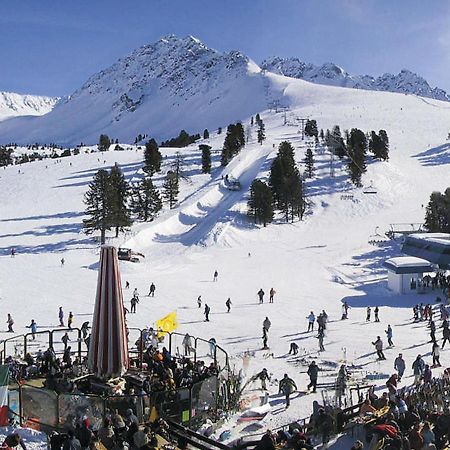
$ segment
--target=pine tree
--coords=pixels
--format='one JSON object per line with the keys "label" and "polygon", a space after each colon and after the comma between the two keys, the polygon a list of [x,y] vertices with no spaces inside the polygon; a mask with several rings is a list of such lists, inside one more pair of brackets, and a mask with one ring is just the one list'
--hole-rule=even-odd
{"label": "pine tree", "polygon": [[[293,222],[296,215],[302,221],[307,205],[304,186],[302,178],[297,168],[295,168],[293,174],[288,178],[286,182],[287,188],[289,195],[287,203],[290,210],[291,222]],[[286,220],[288,221],[287,209],[286,211]]]}
{"label": "pine tree", "polygon": [[254,124],[254,119],[252,115],[251,118],[250,125],[253,126]]}
{"label": "pine tree", "polygon": [[178,151],[175,153],[175,157],[173,163],[169,166],[171,167],[171,171],[175,174],[177,181],[178,184],[181,178],[187,181],[189,180],[188,176],[186,174],[186,162],[184,157],[182,153]]}
{"label": "pine tree", "polygon": [[169,170],[166,175],[166,177],[163,186],[164,191],[163,192],[163,197],[169,204],[171,210],[176,202],[179,191],[179,186],[177,177],[175,173]]}
{"label": "pine tree", "polygon": [[324,140],[324,133],[323,129],[320,129],[319,136],[322,141]]}
{"label": "pine tree", "polygon": [[208,173],[208,175],[211,171],[211,146],[206,145],[204,144],[200,144],[199,148],[202,152],[202,173]]}
{"label": "pine tree", "polygon": [[362,174],[366,171],[365,158],[366,147],[367,143],[365,134],[359,129],[353,128],[350,132],[347,144],[348,152],[350,159],[348,163],[348,168],[351,181],[357,188],[362,186],[361,180]]}
{"label": "pine tree", "polygon": [[111,226],[115,227],[116,231],[115,237],[118,237],[119,232],[128,227],[133,223],[127,206],[127,202],[129,194],[129,186],[120,168],[116,163],[112,168],[109,177],[109,196],[111,216],[110,215]]}
{"label": "pine tree", "polygon": [[221,165],[226,166],[233,156],[234,156],[238,153],[245,144],[245,137],[244,130],[241,123],[237,123],[228,125],[227,129],[227,133],[224,142],[222,150],[221,159]]}
{"label": "pine tree", "polygon": [[248,202],[248,215],[254,218],[255,223],[262,223],[264,227],[273,220],[274,213],[273,209],[272,194],[270,187],[265,183],[260,180],[256,179],[252,182],[250,190],[250,198]]}
{"label": "pine tree", "polygon": [[137,185],[133,187],[131,201],[131,208],[133,213],[137,215],[138,219],[146,222],[151,221],[155,218],[157,214],[162,208],[162,204],[159,192],[154,186],[151,177],[146,177]]}
{"label": "pine tree", "polygon": [[329,136],[327,145],[333,153],[341,159],[347,155],[347,150],[346,145],[341,135],[340,127],[337,125],[333,127],[333,128]]}
{"label": "pine tree", "polygon": [[208,129],[205,129],[203,133],[203,139],[209,139],[210,135]]}
{"label": "pine tree", "polygon": [[292,176],[295,170],[294,149],[289,141],[284,141],[280,143],[277,155],[274,160],[271,166],[271,170],[269,178],[269,185],[272,191],[274,201],[279,209],[286,209],[287,198],[288,194],[286,185],[288,177]]}
{"label": "pine tree", "polygon": [[105,170],[101,169],[96,174],[89,186],[89,188],[84,197],[84,202],[86,206],[86,213],[89,217],[83,220],[83,226],[86,234],[91,234],[95,231],[99,230],[101,233],[101,244],[105,244],[106,231],[111,229],[111,214],[109,190],[110,186],[109,173]]}
{"label": "pine tree", "polygon": [[305,158],[304,163],[305,161],[305,173],[307,178],[312,178],[314,174],[315,169],[314,166],[315,161],[314,160],[314,156],[312,151],[309,147],[306,152]]}
{"label": "pine tree", "polygon": [[385,130],[379,130],[379,136],[382,142],[382,145],[379,158],[380,157],[382,160],[387,161],[389,158],[389,141],[388,136]]}
{"label": "pine tree", "polygon": [[260,125],[261,119],[259,113],[257,113],[255,117],[255,122],[259,127],[259,123]]}
{"label": "pine tree", "polygon": [[159,172],[161,169],[162,155],[159,150],[157,142],[152,138],[145,144],[144,157],[144,165],[143,169],[149,176],[153,176],[154,172]]}
{"label": "pine tree", "polygon": [[257,141],[262,145],[264,140],[266,139],[265,132],[265,126],[264,124],[260,119],[259,123],[259,127],[257,133]]}
{"label": "pine tree", "polygon": [[222,132],[222,127],[219,127],[218,129],[218,133],[217,133],[219,136]]}
{"label": "pine tree", "polygon": [[306,136],[315,137],[317,138],[318,136],[318,131],[317,124],[316,120],[312,119],[313,120],[307,120],[305,126],[304,131]]}
{"label": "pine tree", "polygon": [[99,139],[98,150],[102,152],[109,150],[109,148],[111,144],[111,142],[109,138],[106,134],[101,134]]}
{"label": "pine tree", "polygon": [[429,232],[450,233],[450,188],[447,188],[444,194],[437,192],[433,192],[430,197],[430,200],[426,208],[425,221],[425,227]]}
{"label": "pine tree", "polygon": [[236,140],[237,151],[235,152],[238,153],[245,145],[245,132],[243,126],[241,122],[237,122],[235,125],[234,131]]}

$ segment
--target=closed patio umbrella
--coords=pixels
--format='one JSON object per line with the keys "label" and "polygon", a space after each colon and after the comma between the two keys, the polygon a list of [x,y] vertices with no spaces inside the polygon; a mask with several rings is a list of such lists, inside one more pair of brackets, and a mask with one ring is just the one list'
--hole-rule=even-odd
{"label": "closed patio umbrella", "polygon": [[127,332],[122,294],[120,275],[116,248],[111,246],[102,246],[101,250],[96,299],[88,355],[88,367],[98,376],[104,378],[122,376],[127,370],[129,365]]}

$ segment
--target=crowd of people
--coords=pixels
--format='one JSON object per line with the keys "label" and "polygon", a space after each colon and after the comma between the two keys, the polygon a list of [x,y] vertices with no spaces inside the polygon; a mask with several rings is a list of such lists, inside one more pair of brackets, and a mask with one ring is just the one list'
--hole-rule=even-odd
{"label": "crowd of people", "polygon": [[176,442],[171,442],[171,437],[169,433],[169,426],[166,421],[161,418],[141,424],[132,409],[128,408],[122,416],[116,409],[107,414],[101,427],[94,430],[88,417],[83,417],[75,426],[62,433],[53,433],[50,439],[50,450],[81,450],[85,449],[108,450],[154,450],[161,448],[161,444],[184,449],[187,444],[180,439]]}

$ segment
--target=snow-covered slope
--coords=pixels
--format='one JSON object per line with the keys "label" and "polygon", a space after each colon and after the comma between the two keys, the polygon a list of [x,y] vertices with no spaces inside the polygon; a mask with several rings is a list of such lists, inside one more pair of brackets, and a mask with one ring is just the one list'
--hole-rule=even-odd
{"label": "snow-covered slope", "polygon": [[7,92],[0,92],[0,121],[12,117],[28,115],[39,116],[46,114],[51,111],[59,99],[54,97],[39,96],[33,95],[25,95]]}
{"label": "snow-covered slope", "polygon": [[440,100],[449,101],[450,97],[445,91],[437,87],[432,88],[424,78],[408,70],[404,69],[396,75],[386,73],[376,78],[368,75],[351,75],[339,66],[333,63],[326,63],[321,66],[306,63],[297,58],[287,58],[274,57],[264,60],[261,64],[261,68],[284,76],[296,78],[320,84],[371,90],[413,94],[429,98]]}
{"label": "snow-covered slope", "polygon": [[263,67],[270,71],[285,75],[285,82],[276,81],[247,57],[238,51],[223,53],[211,49],[194,37],[181,38],[169,35],[152,44],[140,48],[90,78],[83,86],[70,96],[60,101],[51,112],[40,117],[19,117],[0,122],[0,143],[17,142],[24,144],[37,142],[75,145],[81,142],[92,144],[97,142],[100,134],[104,133],[123,142],[133,142],[138,134],[146,134],[161,140],[172,137],[182,129],[194,133],[201,132],[206,128],[213,130],[249,116],[265,109],[276,99],[285,106],[295,105],[291,97],[292,90],[288,86],[300,86],[291,78],[299,78],[316,83],[365,89],[412,93],[426,97],[448,100],[446,93],[437,89],[432,89],[424,79],[405,70],[396,76],[386,74],[376,79],[366,76],[352,77],[334,63],[317,67],[303,63],[297,59],[286,59],[274,58],[264,62]]}
{"label": "snow-covered slope", "polygon": [[[134,287],[144,296],[152,280],[157,286],[155,298],[142,298],[136,314],[128,314],[129,327],[149,326],[172,310],[177,311],[180,332],[215,339],[231,354],[231,365],[241,369],[244,353],[248,352],[246,378],[265,367],[273,374],[269,390],[271,411],[261,423],[265,429],[310,415],[312,400],[322,401],[322,394],[296,395],[289,410],[280,409],[276,380],[288,373],[303,392],[307,386],[306,364],[314,358],[323,370],[318,382],[333,384],[339,363],[355,364],[352,377],[359,381],[367,374],[391,374],[394,358],[401,350],[407,361],[407,371],[401,385],[412,383],[411,363],[419,351],[431,363],[428,330],[425,323],[412,324],[410,307],[419,302],[434,302],[437,293],[400,297],[386,290],[386,273],[381,264],[386,257],[399,254],[399,245],[394,240],[381,247],[371,246],[368,241],[382,238],[390,223],[410,223],[423,221],[424,206],[433,190],[443,191],[449,184],[450,149],[446,140],[450,115],[450,103],[397,94],[348,89],[313,84],[268,73],[265,79],[267,99],[282,95],[291,102],[288,111],[279,113],[262,111],[267,138],[262,146],[256,142],[256,131],[240,154],[224,170],[220,166],[220,151],[225,134],[212,133],[207,143],[213,147],[213,170],[211,175],[200,173],[201,153],[196,144],[181,150],[185,154],[190,183],[181,182],[179,201],[173,210],[166,208],[154,222],[135,224],[129,233],[110,243],[130,246],[147,256],[141,264],[121,262],[121,278],[130,282],[132,289],[123,293],[127,305]],[[130,182],[142,178],[142,152],[132,147],[125,151],[87,152],[61,159],[40,161],[20,166],[10,166],[0,171],[1,210],[0,227],[0,291],[2,311],[14,315],[16,333],[23,333],[33,317],[41,330],[58,325],[58,306],[74,313],[76,326],[91,317],[95,295],[98,249],[96,241],[82,233],[83,195],[97,170],[118,163]],[[390,161],[370,163],[362,184],[372,184],[377,194],[367,195],[349,184],[345,164],[334,159],[334,176],[330,176],[330,155],[322,148],[315,149],[316,175],[305,183],[313,211],[304,221],[286,225],[281,219],[265,228],[256,227],[245,217],[249,183],[255,176],[265,180],[280,141],[291,140],[296,150],[296,160],[302,169],[306,149],[315,143],[302,140],[295,123],[297,118],[312,117],[325,129],[339,123],[342,129],[358,127],[365,131],[386,129],[390,139]],[[315,334],[306,332],[306,317],[312,309],[316,314],[325,308],[330,318],[325,343],[326,351],[319,353]],[[387,361],[377,361],[371,342],[383,334],[389,322],[393,328],[395,348],[386,350]],[[163,149],[163,170],[153,178],[159,188],[177,149]],[[261,326],[266,315],[272,322],[269,337],[270,352],[261,350]],[[258,304],[256,292],[261,288],[267,293],[272,286],[277,291],[274,304]],[[226,191],[221,177],[227,175],[241,179],[243,191]],[[379,305],[381,323],[365,322],[365,307]],[[213,311],[207,323],[195,301],[200,294]],[[341,322],[341,304],[344,299],[351,305],[350,319]],[[440,353],[443,368],[450,364],[450,350],[446,348]],[[288,355],[290,341],[300,346],[299,356]],[[245,393],[259,404],[259,390]],[[226,313],[225,300],[232,297],[232,312]],[[218,283],[211,280],[215,269],[220,273]],[[13,259],[9,253],[13,246],[18,252]],[[325,396],[333,397],[333,390],[325,390]],[[0,331],[0,339],[9,335],[6,331]],[[63,255],[66,262],[64,268],[59,264]],[[227,426],[235,425],[235,416]],[[232,429],[239,431],[245,424]]]}
{"label": "snow-covered slope", "polygon": [[91,77],[85,84],[65,101],[60,102],[52,112],[41,118],[23,118],[6,121],[0,125],[0,142],[18,141],[23,142],[54,142],[73,145],[81,142],[96,143],[101,132],[123,141],[133,141],[138,134],[145,133],[160,139],[172,137],[182,129],[192,132],[201,132],[204,128],[215,129],[219,126],[241,119],[266,108],[265,91],[259,67],[239,52],[221,53],[209,48],[193,37],[181,38],[170,35],[153,44],[142,47],[108,68]]}

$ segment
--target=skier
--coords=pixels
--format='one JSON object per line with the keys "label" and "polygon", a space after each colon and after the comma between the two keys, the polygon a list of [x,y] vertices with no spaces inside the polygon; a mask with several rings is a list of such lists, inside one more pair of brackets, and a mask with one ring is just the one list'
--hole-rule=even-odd
{"label": "skier", "polygon": [[213,336],[212,338],[210,338],[208,342],[209,344],[209,348],[210,356],[214,358],[216,346],[216,340]]}
{"label": "skier", "polygon": [[150,286],[149,292],[148,296],[150,297],[151,295],[153,298],[155,293],[156,287],[153,282],[152,282]]}
{"label": "skier", "polygon": [[202,304],[201,295],[199,295],[197,299],[198,308],[201,308]]}
{"label": "skier", "polygon": [[387,380],[386,385],[388,389],[390,398],[394,398],[397,392],[397,388],[398,376],[397,374],[394,374]]}
{"label": "skier", "polygon": [[446,342],[450,342],[450,330],[447,324],[447,327],[444,327],[443,330],[443,337],[442,350],[444,347]]}
{"label": "skier", "polygon": [[432,346],[433,368],[434,367],[441,367],[440,360],[439,361],[440,355],[440,348],[437,342],[434,342]]}
{"label": "skier", "polygon": [[29,326],[26,326],[26,328],[30,328],[31,330],[32,335],[32,339],[35,340],[35,335],[37,331],[37,325],[33,318]]}
{"label": "skier", "polygon": [[391,348],[392,346],[393,348],[394,344],[392,340],[393,334],[393,332],[390,324],[389,323],[387,330],[385,330],[386,336],[387,334],[388,344]]}
{"label": "skier", "polygon": [[318,337],[317,335],[319,346],[319,352],[325,351],[325,348],[323,344],[324,334],[323,329],[320,333],[319,331]]}
{"label": "skier", "polygon": [[15,247],[14,249],[13,247],[11,250],[11,257],[15,257],[16,251]]}
{"label": "skier", "polygon": [[6,322],[8,325],[8,332],[14,332],[13,327],[14,321],[11,315],[11,314],[8,313],[7,316],[7,322]]}
{"label": "skier", "polygon": [[430,334],[431,342],[436,342],[435,332],[436,330],[436,326],[434,321],[431,321],[429,325],[430,327]]}
{"label": "skier", "polygon": [[394,362],[394,369],[397,370],[398,376],[398,382],[401,382],[406,366],[405,362],[403,358],[402,353],[400,353]]}
{"label": "skier", "polygon": [[269,332],[271,326],[271,322],[267,316],[263,322],[263,328],[267,331],[265,332]]}
{"label": "skier", "polygon": [[420,354],[416,357],[416,359],[412,365],[413,372],[414,376],[414,384],[419,385],[425,368],[425,363]]}
{"label": "skier", "polygon": [[61,258],[61,267],[63,267],[65,263],[65,258],[63,258],[65,257]]}
{"label": "skier", "polygon": [[371,310],[370,306],[368,306],[366,311],[367,311],[366,317],[366,321],[370,321],[371,319]]}
{"label": "skier", "polygon": [[279,386],[279,393],[283,393],[285,395],[286,405],[286,409],[289,408],[290,404],[290,394],[297,390],[297,387],[294,381],[290,378],[289,378],[287,374],[284,374],[284,378],[280,381]]}
{"label": "skier", "polygon": [[267,346],[268,340],[268,334],[266,329],[263,325],[263,334],[262,338],[263,342],[263,349],[268,349],[269,347]]}
{"label": "skier", "polygon": [[66,332],[61,339],[62,343],[63,341],[64,346],[64,350],[66,350],[68,345],[68,343],[70,340],[68,333]]}
{"label": "skier", "polygon": [[187,333],[186,333],[183,339],[182,344],[184,348],[184,352],[185,356],[190,356],[190,355],[192,348],[192,340],[191,336]]}
{"label": "skier", "polygon": [[136,306],[138,302],[139,304],[139,299],[137,297],[133,297],[130,302],[131,304],[130,314],[131,313],[136,313]]}
{"label": "skier", "polygon": [[262,288],[261,287],[257,294],[259,298],[259,302],[261,305],[264,301],[264,296],[265,294]]}
{"label": "skier", "polygon": [[133,292],[133,297],[139,299],[139,295],[138,290],[136,287]]}
{"label": "skier", "polygon": [[129,281],[126,281],[125,285],[125,289],[129,289],[130,288],[130,284]]}
{"label": "skier", "polygon": [[230,298],[231,297],[229,297],[226,302],[227,312],[228,313],[230,312],[231,308],[232,302]]}
{"label": "skier", "polygon": [[89,326],[89,321],[87,321],[83,323],[80,330],[82,333],[82,338],[85,340],[88,334]]}
{"label": "skier", "polygon": [[374,310],[374,314],[375,322],[380,322],[379,317],[379,309],[377,305]]}
{"label": "skier", "polygon": [[290,347],[289,354],[293,354],[294,355],[298,354],[298,348],[299,348],[297,344],[295,342],[291,342],[290,345]]}
{"label": "skier", "polygon": [[377,354],[377,355],[380,360],[384,360],[386,359],[383,353],[383,343],[379,335],[374,343],[373,341],[372,343],[375,347]]}
{"label": "skier", "polygon": [[64,327],[64,313],[61,305],[59,308],[58,318],[59,317],[60,326]]}
{"label": "skier", "polygon": [[274,296],[276,292],[273,287],[272,287],[269,292],[269,303],[273,303],[274,297]]}
{"label": "skier", "polygon": [[205,321],[209,321],[210,308],[205,302],[204,316],[205,314]]}
{"label": "skier", "polygon": [[268,373],[266,368],[263,368],[262,371],[257,374],[254,378],[256,381],[256,379],[260,379],[261,381],[261,389],[263,390],[267,390],[267,386],[266,382],[269,381],[270,381],[270,377]]}
{"label": "skier", "polygon": [[68,321],[68,328],[71,329],[72,329],[73,318],[74,316],[72,312],[69,312]]}
{"label": "skier", "polygon": [[307,316],[308,322],[308,328],[307,332],[315,330],[314,329],[315,316],[313,312],[314,311],[311,311],[309,316]]}
{"label": "skier", "polygon": [[336,381],[336,397],[338,401],[339,406],[343,405],[342,404],[342,396],[346,394],[345,393],[347,387],[347,383],[349,376],[348,372],[347,374],[346,366],[344,364],[340,367]]}
{"label": "skier", "polygon": [[348,318],[348,311],[350,308],[350,307],[347,302],[348,301],[344,301],[342,308],[342,313],[343,311],[342,318],[340,319],[344,320]]}
{"label": "skier", "polygon": [[307,387],[308,391],[311,387],[313,388],[312,392],[315,393],[316,391],[317,385],[317,381],[319,368],[316,363],[315,361],[312,361],[308,368],[307,372],[308,376],[309,374],[310,382]]}
{"label": "skier", "polygon": [[428,384],[431,382],[432,378],[432,371],[429,365],[427,364],[426,363],[423,374],[423,378],[424,384]]}
{"label": "skier", "polygon": [[213,275],[213,282],[217,282],[218,278],[218,272],[216,269]]}

